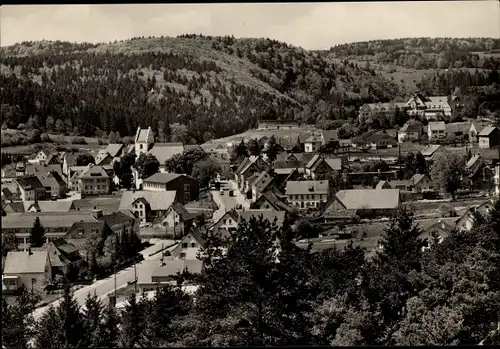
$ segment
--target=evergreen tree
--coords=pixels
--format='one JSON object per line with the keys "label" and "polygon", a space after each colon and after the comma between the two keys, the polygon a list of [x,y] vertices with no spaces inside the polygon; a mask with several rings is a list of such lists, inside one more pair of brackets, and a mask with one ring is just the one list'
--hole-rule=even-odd
{"label": "evergreen tree", "polygon": [[277,143],[276,138],[273,134],[270,139],[267,145],[266,153],[269,160],[269,161],[274,162],[276,159],[277,155],[279,152],[279,146]]}
{"label": "evergreen tree", "polygon": [[96,348],[104,346],[105,333],[104,318],[104,308],[94,291],[93,296],[89,293],[87,296],[84,308],[82,314],[82,329],[83,327],[82,339],[80,343],[80,347],[89,348]]}
{"label": "evergreen tree", "polygon": [[127,347],[132,348],[144,342],[144,318],[145,316],[143,303],[137,301],[137,295],[134,293],[128,297],[128,301],[122,314],[121,319],[121,330],[119,342],[120,342],[120,346],[127,348]]}
{"label": "evergreen tree", "polygon": [[63,346],[67,348],[71,348],[78,347],[84,336],[82,318],[79,305],[75,299],[69,285],[65,285],[63,297],[56,311],[59,324],[60,323]]}
{"label": "evergreen tree", "polygon": [[62,325],[56,309],[51,305],[48,309],[43,315],[37,323],[36,329],[35,340],[35,347],[40,348],[65,348],[66,346]]}
{"label": "evergreen tree", "polygon": [[105,311],[103,328],[102,333],[103,339],[102,337],[101,343],[102,347],[109,348],[114,348],[118,347],[119,339],[119,330],[120,318],[116,311],[115,307],[111,304],[108,304]]}
{"label": "evergreen tree", "polygon": [[33,247],[42,247],[45,242],[45,232],[44,228],[41,224],[39,217],[36,217],[32,228],[30,232],[30,246]]}

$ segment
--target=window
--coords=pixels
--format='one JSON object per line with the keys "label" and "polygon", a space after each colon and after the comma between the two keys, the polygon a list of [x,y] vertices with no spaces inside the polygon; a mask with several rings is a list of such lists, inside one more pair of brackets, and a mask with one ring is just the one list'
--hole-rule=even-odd
{"label": "window", "polygon": [[226,224],[227,220],[226,222],[226,219],[223,219],[223,224]]}
{"label": "window", "polygon": [[140,148],[142,151],[143,147],[143,144],[140,144]]}
{"label": "window", "polygon": [[184,253],[180,253],[180,258],[185,258],[186,256],[186,254]]}
{"label": "window", "polygon": [[196,247],[196,243],[191,243],[191,247],[194,247],[192,248]]}
{"label": "window", "polygon": [[182,243],[182,248],[187,248],[188,247],[188,243]]}
{"label": "window", "polygon": [[139,211],[139,214],[142,218],[143,215],[143,211]]}

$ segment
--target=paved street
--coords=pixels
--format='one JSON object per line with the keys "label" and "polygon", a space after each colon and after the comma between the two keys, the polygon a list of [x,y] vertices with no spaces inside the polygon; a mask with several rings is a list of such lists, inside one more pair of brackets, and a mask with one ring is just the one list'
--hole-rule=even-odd
{"label": "paved street", "polygon": [[[115,287],[114,274],[109,277],[96,282],[91,285],[86,286],[74,292],[74,297],[81,306],[83,305],[88,294],[96,293],[100,299],[104,299],[109,294],[114,291]],[[160,260],[163,253],[158,253],[153,256],[149,256],[149,254],[160,250],[163,243],[166,247],[174,242],[171,240],[163,240],[163,242],[158,241],[159,242],[143,251],[145,259],[136,265],[136,269],[137,275],[151,267],[151,260]],[[116,278],[116,285],[117,289],[126,286],[128,281],[134,281],[134,267],[130,265],[130,267],[117,273]],[[48,308],[49,305],[36,309],[33,313],[34,318],[38,320]],[[59,300],[50,304],[56,306],[59,304]],[[171,250],[176,246],[173,246],[168,249]]]}

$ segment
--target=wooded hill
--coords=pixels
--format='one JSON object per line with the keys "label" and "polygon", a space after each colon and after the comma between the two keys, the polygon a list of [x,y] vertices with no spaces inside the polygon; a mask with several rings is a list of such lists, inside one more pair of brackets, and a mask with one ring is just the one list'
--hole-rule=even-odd
{"label": "wooded hill", "polygon": [[325,56],[329,54],[336,58],[370,61],[379,64],[388,64],[407,68],[422,69],[437,68],[441,69],[466,67],[496,70],[500,69],[500,39],[488,38],[405,38],[390,40],[378,40],[337,45],[324,52]]}
{"label": "wooded hill", "polygon": [[[42,130],[101,137],[112,131],[118,131],[120,136],[133,136],[137,127],[152,126],[158,135],[160,126],[167,139],[191,142],[201,142],[242,132],[256,124],[259,118],[289,118],[311,123],[331,119],[355,119],[360,104],[391,101],[399,92],[397,84],[354,64],[335,63],[322,55],[268,39],[235,39],[231,37],[208,37],[193,35],[185,35],[177,38],[139,38],[106,44],[76,44],[64,42],[25,42],[1,49],[2,61],[0,78],[3,127],[14,128],[29,121]],[[181,138],[169,130],[171,124],[177,124],[174,130],[185,128]]]}

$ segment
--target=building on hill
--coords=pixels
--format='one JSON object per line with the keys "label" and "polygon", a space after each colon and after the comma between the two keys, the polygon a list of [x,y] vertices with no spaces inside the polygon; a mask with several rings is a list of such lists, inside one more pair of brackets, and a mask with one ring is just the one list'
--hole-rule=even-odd
{"label": "building on hill", "polygon": [[143,180],[143,189],[149,191],[177,191],[177,198],[180,203],[185,204],[191,201],[197,200],[199,196],[199,183],[195,178],[183,174],[167,173],[157,173]]}
{"label": "building on hill", "polygon": [[39,179],[46,189],[46,192],[53,198],[65,198],[67,191],[67,185],[65,181],[61,176],[59,172],[55,171],[50,171],[49,173],[45,174],[39,176]]}
{"label": "building on hill", "polygon": [[436,121],[432,122],[429,122],[427,128],[427,133],[429,141],[433,141],[433,140],[445,138],[447,134],[446,129],[446,125],[444,121]]}
{"label": "building on hill", "polygon": [[484,160],[480,155],[475,155],[466,163],[465,170],[467,176],[466,178],[470,187],[476,189],[489,191],[492,185],[492,180],[494,176],[493,172],[489,169]]}
{"label": "building on hill", "polygon": [[123,193],[118,210],[129,210],[134,213],[135,216],[138,217],[141,223],[152,222],[164,216],[173,203],[177,201],[177,193],[175,190],[167,191],[150,191],[145,190],[141,191],[127,191]]}
{"label": "building on hill", "polygon": [[434,96],[426,97],[420,93],[416,93],[405,103],[405,108],[410,116],[418,115],[424,117],[428,120],[438,120],[445,116],[447,117],[451,116],[452,111],[447,96]]}
{"label": "building on hill", "polygon": [[44,200],[46,197],[46,189],[37,176],[33,175],[26,176],[15,178],[16,189],[17,195],[22,201],[27,201]]}
{"label": "building on hill", "polygon": [[374,103],[364,104],[360,107],[359,112],[359,120],[365,120],[365,119],[379,114],[387,116],[391,116],[395,113],[397,109],[404,109],[407,103],[391,102],[388,103]]}
{"label": "building on hill", "polygon": [[401,143],[409,141],[415,141],[419,139],[422,134],[422,126],[420,122],[406,122],[398,131],[398,142]]}
{"label": "building on hill", "polygon": [[108,175],[106,171],[103,166],[95,165],[89,165],[82,173],[79,177],[79,185],[81,196],[82,198],[86,196],[105,195],[111,193],[112,185],[111,181],[112,177]]}
{"label": "building on hill", "polygon": [[8,291],[14,291],[24,285],[28,290],[32,290],[35,285],[43,285],[47,280],[52,281],[52,267],[50,263],[49,255],[47,251],[30,251],[9,251],[5,261],[2,279],[3,284]]}
{"label": "building on hill", "polygon": [[263,171],[258,174],[257,175],[255,179],[249,184],[249,190],[251,191],[252,195],[251,201],[255,201],[258,197],[272,185],[274,181],[274,179],[267,171]]}
{"label": "building on hill", "polygon": [[485,149],[492,148],[496,147],[496,146],[500,145],[500,129],[497,127],[487,126],[489,127],[486,127],[478,133],[479,148]]}
{"label": "building on hill", "polygon": [[220,171],[219,175],[227,179],[231,178],[231,163],[229,155],[226,150],[226,152],[210,152],[209,154],[209,158],[213,161],[220,166],[221,171]]}
{"label": "building on hill", "polygon": [[260,130],[269,130],[290,129],[298,129],[300,126],[300,122],[295,120],[259,120],[257,129]]}
{"label": "building on hill", "polygon": [[70,170],[71,167],[76,165],[76,163],[77,155],[73,153],[66,153],[63,155],[62,162],[62,172],[66,179],[68,179]]}
{"label": "building on hill", "polygon": [[319,208],[321,204],[327,201],[329,196],[329,180],[322,180],[320,181],[290,181],[286,183],[286,192],[288,203],[300,209]]}
{"label": "building on hill", "polygon": [[473,226],[474,220],[474,213],[477,212],[484,216],[488,215],[490,211],[494,208],[494,200],[487,200],[482,203],[476,206],[470,207],[457,219],[456,223],[456,227],[461,230],[471,230]]}

